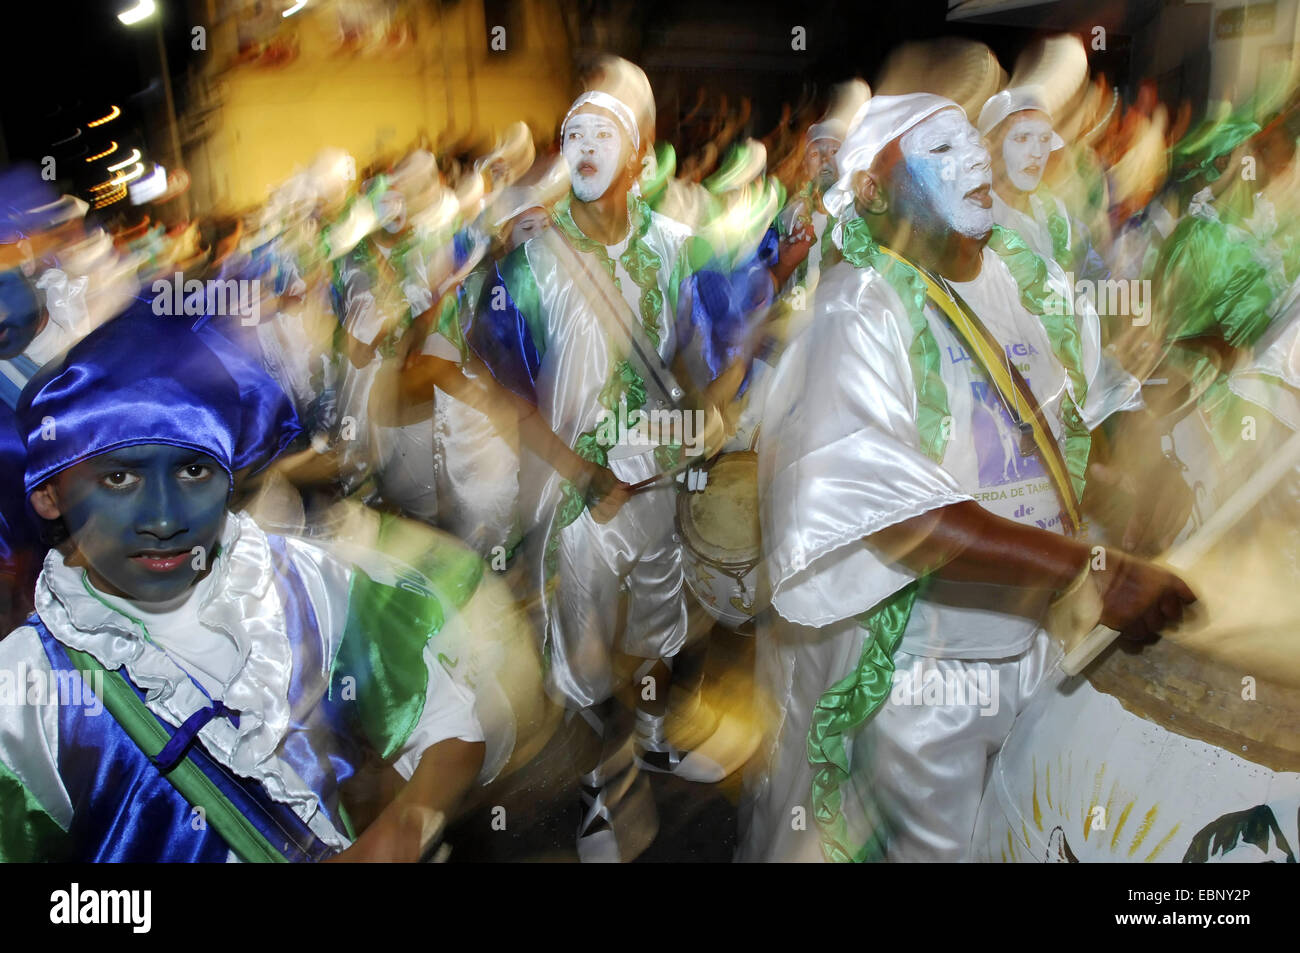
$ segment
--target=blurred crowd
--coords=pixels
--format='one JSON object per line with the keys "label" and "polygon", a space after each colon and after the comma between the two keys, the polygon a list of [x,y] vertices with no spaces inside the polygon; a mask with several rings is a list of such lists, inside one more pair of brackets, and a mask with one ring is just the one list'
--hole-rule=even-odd
{"label": "blurred crowd", "polygon": [[[361,822],[418,796],[450,815],[471,789],[526,765],[562,727],[583,813],[576,844],[581,860],[633,860],[656,836],[653,772],[711,785],[748,766],[740,852],[745,859],[960,859],[967,847],[996,719],[924,724],[881,700],[908,654],[955,665],[1005,664],[1006,718],[1022,709],[1045,665],[1038,622],[1101,545],[1130,573],[1090,619],[1145,639],[1175,623],[1195,597],[1184,581],[1147,560],[1189,539],[1300,425],[1298,99],[1291,89],[1262,89],[1236,103],[1161,102],[1149,83],[1127,98],[1090,70],[1082,43],[1062,36],[1028,50],[1009,75],[979,44],[913,44],[892,58],[873,89],[859,79],[784,110],[775,130],[756,130],[751,105],[701,91],[681,122],[683,152],[657,137],[654,92],[638,67],[611,57],[594,67],[552,142],[516,123],[483,155],[352,156],[336,150],[310,157],[257,208],[165,225],[143,208],[105,220],[22,165],[0,175],[1,599],[12,663],[30,649],[58,668],[53,642],[98,655],[59,587],[67,567],[88,568],[86,588],[163,621],[213,569],[186,560],[184,586],[148,597],[97,564],[91,540],[112,518],[74,518],[61,474],[127,447],[172,446],[208,454],[230,473],[230,513],[215,550],[233,553],[255,534],[293,540],[283,578],[304,579],[319,630],[337,626],[343,653],[313,698],[336,696],[335,675],[368,671],[358,698],[396,697],[417,669],[420,704],[360,710],[363,724],[409,722],[401,739],[371,731],[372,755],[403,777],[368,783],[349,823],[315,820],[303,784],[324,804],[335,796],[273,744],[245,771],[242,748],[212,728],[193,728],[215,758],[290,806],[332,852],[365,847],[365,859],[427,858],[434,829]],[[35,742],[36,722],[6,713],[0,759],[63,830],[93,840],[55,741]],[[228,659],[178,635],[169,657],[203,690],[192,704],[230,735],[219,710],[257,707],[234,691],[260,642]],[[753,698],[741,706],[711,703],[706,687],[710,640],[724,630],[758,638]],[[220,358],[239,398],[215,424],[203,408],[196,348]],[[1298,571],[1288,475],[1270,493],[1277,560]],[[150,572],[167,577],[194,540],[137,526]],[[966,775],[917,738],[986,746]],[[449,739],[483,749],[422,762],[453,784],[435,796],[419,759]],[[424,634],[413,656],[365,634],[389,626]],[[114,461],[100,481],[148,479],[149,461]],[[139,654],[98,662],[155,686]],[[275,585],[241,603],[247,619],[271,604],[292,601]],[[180,690],[176,709],[151,708],[178,738],[190,712]],[[959,567],[963,551],[1011,575]],[[56,781],[27,764],[42,743]],[[1027,600],[992,594],[1022,584],[1038,594]],[[82,856],[150,856],[96,846]],[[260,451],[235,458],[254,432]]]}

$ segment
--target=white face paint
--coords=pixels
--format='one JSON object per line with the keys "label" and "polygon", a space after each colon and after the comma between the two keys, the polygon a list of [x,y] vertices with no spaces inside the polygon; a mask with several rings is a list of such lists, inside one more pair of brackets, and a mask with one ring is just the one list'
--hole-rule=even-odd
{"label": "white face paint", "polygon": [[508,239],[508,250],[512,250],[532,238],[540,234],[550,226],[550,219],[546,212],[538,207],[526,211],[515,217],[511,224]]}
{"label": "white face paint", "polygon": [[1041,181],[1051,149],[1053,133],[1052,125],[1042,113],[1026,111],[1010,118],[1006,134],[1003,138],[1001,150],[1007,178],[1014,187],[1023,192],[1030,192],[1036,189]]}
{"label": "white face paint", "polygon": [[979,134],[959,110],[948,107],[928,117],[905,133],[900,140],[902,163],[901,176],[896,173],[897,194],[894,198],[900,217],[910,220],[915,228],[937,234],[950,230],[974,238],[985,238],[993,226],[990,158]]}
{"label": "white face paint", "polygon": [[624,137],[617,123],[613,120],[597,114],[580,112],[574,115],[564,127],[562,151],[569,168],[574,195],[582,202],[592,202],[604,195],[619,172],[623,149]]}
{"label": "white face paint", "polygon": [[839,174],[836,158],[840,144],[832,139],[819,139],[809,144],[804,161],[804,170],[807,177],[823,192],[828,191],[838,178]]}

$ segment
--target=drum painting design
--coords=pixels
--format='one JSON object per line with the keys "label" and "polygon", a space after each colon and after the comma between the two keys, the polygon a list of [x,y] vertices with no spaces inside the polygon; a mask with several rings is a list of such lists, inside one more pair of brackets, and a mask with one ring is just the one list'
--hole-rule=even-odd
{"label": "drum painting design", "polygon": [[716,619],[729,627],[736,628],[748,622],[761,607],[755,605],[761,552],[757,479],[758,462],[756,452],[745,451],[724,454],[710,467],[705,491],[697,493],[680,493],[677,502],[677,530],[684,543],[683,564],[686,584],[703,607]]}
{"label": "drum painting design", "polygon": [[[1115,645],[1082,677],[1056,676],[1057,684],[1045,686],[1018,719],[989,773],[971,847],[973,860],[1017,862],[1123,862],[1296,861],[1300,846],[1300,691],[1285,677],[1275,681],[1243,674],[1249,667],[1192,651],[1168,637],[1133,653]],[[1279,635],[1238,631],[1213,634],[1225,645]]]}

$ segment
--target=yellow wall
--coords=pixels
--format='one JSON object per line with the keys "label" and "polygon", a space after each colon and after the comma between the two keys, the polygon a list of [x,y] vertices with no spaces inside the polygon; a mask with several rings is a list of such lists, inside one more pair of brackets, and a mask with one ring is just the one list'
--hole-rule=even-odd
{"label": "yellow wall", "polygon": [[[190,156],[190,164],[211,163],[213,200],[221,206],[239,208],[263,201],[270,189],[307,164],[319,150],[332,145],[352,152],[361,168],[375,155],[407,147],[423,130],[435,141],[448,129],[490,140],[509,123],[521,119],[539,130],[550,131],[570,101],[571,68],[565,34],[554,2],[527,0],[519,36],[507,35],[508,55],[491,52],[481,3],[466,0],[441,15],[421,6],[415,42],[381,57],[332,53],[334,24],[328,11],[313,13],[311,7],[294,17],[299,43],[299,58],[285,67],[235,66],[212,75],[222,107],[217,131],[207,145],[207,157]],[[213,44],[229,58],[235,45],[233,24],[226,24]]]}

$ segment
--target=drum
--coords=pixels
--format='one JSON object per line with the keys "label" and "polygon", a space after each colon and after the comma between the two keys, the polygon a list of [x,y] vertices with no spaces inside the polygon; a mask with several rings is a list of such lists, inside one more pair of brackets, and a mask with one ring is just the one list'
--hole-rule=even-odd
{"label": "drum", "polygon": [[677,531],[683,542],[683,565],[686,585],[707,612],[721,623],[734,629],[751,620],[758,610],[756,598],[761,552],[757,477],[758,455],[751,451],[724,453],[709,467],[706,488],[698,493],[678,493],[676,519]]}
{"label": "drum", "polygon": [[[1044,686],[1017,719],[987,778],[971,855],[976,861],[1065,862],[1296,861],[1300,789],[1300,681],[1282,673],[1295,669],[1261,664],[1267,652],[1251,651],[1250,643],[1287,646],[1295,628],[1268,631],[1258,627],[1206,630],[1192,638],[1166,637],[1135,652],[1115,644],[1082,676]],[[1214,642],[1219,651],[1198,651],[1197,646]]]}

